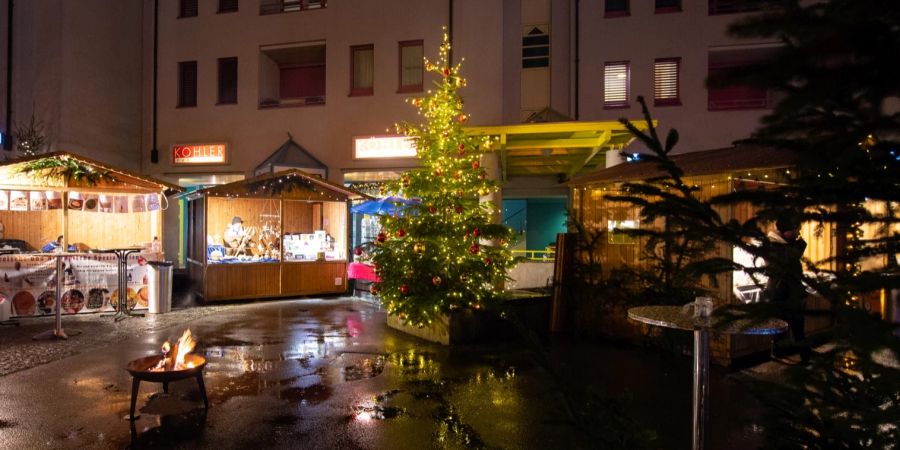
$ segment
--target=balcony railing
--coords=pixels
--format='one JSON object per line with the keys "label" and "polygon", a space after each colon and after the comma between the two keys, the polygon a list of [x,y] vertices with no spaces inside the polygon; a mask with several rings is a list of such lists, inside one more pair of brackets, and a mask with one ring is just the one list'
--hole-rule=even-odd
{"label": "balcony railing", "polygon": [[288,12],[292,12],[319,9],[325,8],[327,5],[327,0],[263,0],[260,5],[260,15],[278,14]]}

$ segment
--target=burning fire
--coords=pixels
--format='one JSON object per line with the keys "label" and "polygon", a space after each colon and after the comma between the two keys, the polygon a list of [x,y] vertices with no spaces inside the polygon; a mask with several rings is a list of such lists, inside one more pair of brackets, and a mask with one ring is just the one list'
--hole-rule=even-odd
{"label": "burning fire", "polygon": [[193,361],[185,363],[185,357],[195,348],[196,342],[193,338],[191,331],[188,328],[173,346],[167,341],[162,344],[162,359],[150,370],[154,372],[163,371],[170,371],[190,369],[194,367]]}

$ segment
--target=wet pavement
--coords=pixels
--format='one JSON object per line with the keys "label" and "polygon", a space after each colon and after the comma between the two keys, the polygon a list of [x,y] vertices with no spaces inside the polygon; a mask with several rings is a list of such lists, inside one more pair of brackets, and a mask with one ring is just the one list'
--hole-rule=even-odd
{"label": "wet pavement", "polygon": [[[596,443],[566,418],[562,390],[580,394],[597,389],[609,394],[633,393],[626,412],[660,436],[653,448],[688,448],[690,440],[690,359],[609,344],[575,344],[555,341],[549,348],[554,369],[538,365],[531,349],[515,342],[484,347],[446,347],[428,343],[387,328],[384,312],[368,303],[347,299],[266,302],[224,307],[188,323],[199,345],[195,352],[208,358],[204,376],[211,409],[205,411],[195,379],[173,382],[165,395],[160,384],[142,382],[137,404],[141,416],[131,424],[127,419],[132,378],[124,369],[129,360],[158,353],[161,341],[178,338],[187,323],[164,328],[146,327],[138,337],[87,348],[76,355],[0,377],[0,448],[370,448],[375,449],[476,448],[596,448]],[[757,448],[762,431],[744,421],[757,415],[759,407],[737,384],[730,381],[726,369],[713,370],[711,448]]]}

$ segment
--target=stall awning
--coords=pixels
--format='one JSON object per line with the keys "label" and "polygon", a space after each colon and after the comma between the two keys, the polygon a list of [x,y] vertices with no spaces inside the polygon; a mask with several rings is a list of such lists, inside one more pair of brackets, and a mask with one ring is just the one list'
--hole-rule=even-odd
{"label": "stall awning", "polygon": [[[672,155],[671,159],[683,170],[685,176],[696,176],[748,171],[777,169],[791,167],[796,163],[796,156],[788,151],[771,147],[745,146],[734,146],[725,148]],[[639,161],[624,163],[575,178],[569,184],[572,188],[599,184],[646,180],[655,177],[664,175],[656,163],[639,160]]]}
{"label": "stall awning", "polygon": [[[472,136],[489,136],[498,138],[498,145],[494,149],[499,152],[501,168],[501,176],[504,181],[510,177],[544,175],[557,175],[563,180],[568,180],[579,174],[592,170],[605,164],[605,152],[613,150],[622,150],[635,138],[621,123],[614,121],[595,122],[575,121],[473,127],[465,127],[465,134]],[[632,121],[641,130],[647,129],[647,124],[643,121]]]}
{"label": "stall awning", "polygon": [[226,184],[214,186],[193,192],[190,197],[205,195],[214,196],[262,198],[281,197],[315,201],[327,200],[334,201],[369,199],[369,197],[356,191],[328,181],[297,169],[293,169],[274,173],[268,173],[247,179]]}
{"label": "stall awning", "polygon": [[[180,186],[124,169],[115,167],[77,154],[66,152],[54,152],[6,161],[0,164],[0,185],[4,188],[15,188],[26,189],[36,186],[64,190],[70,188],[96,188],[108,191],[146,191],[175,193],[184,190]],[[80,180],[77,173],[82,171],[108,174],[94,185]],[[46,167],[48,168],[28,174],[20,172],[24,167]],[[60,161],[67,162],[71,161],[75,164],[55,164]]]}

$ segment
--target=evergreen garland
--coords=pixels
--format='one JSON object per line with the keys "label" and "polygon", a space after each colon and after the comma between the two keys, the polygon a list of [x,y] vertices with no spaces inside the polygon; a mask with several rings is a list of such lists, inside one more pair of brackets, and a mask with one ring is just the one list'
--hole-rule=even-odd
{"label": "evergreen garland", "polygon": [[64,155],[37,159],[25,162],[18,167],[17,172],[42,179],[46,182],[56,181],[71,184],[77,184],[87,186],[94,186],[103,181],[113,182],[117,180],[108,170],[96,170],[94,166],[78,159]]}

